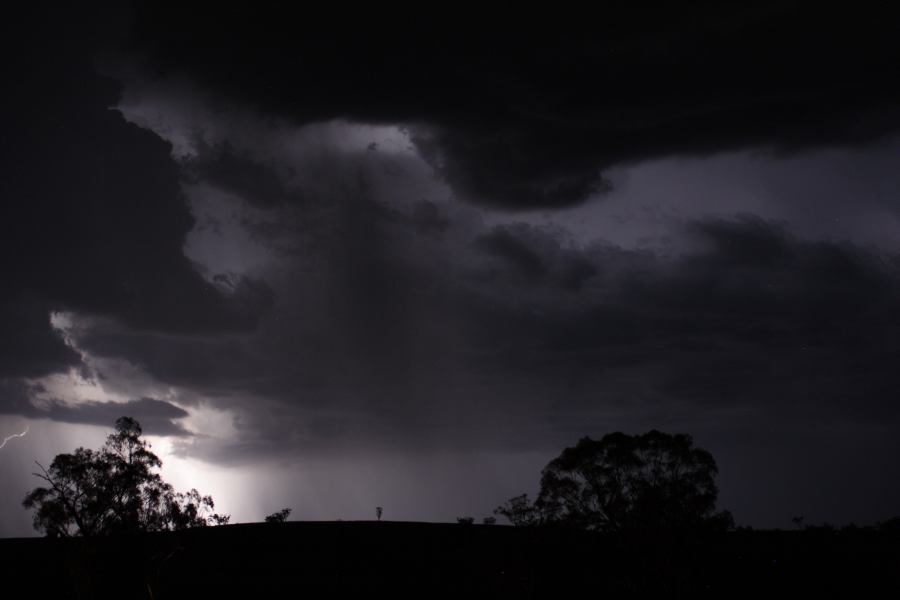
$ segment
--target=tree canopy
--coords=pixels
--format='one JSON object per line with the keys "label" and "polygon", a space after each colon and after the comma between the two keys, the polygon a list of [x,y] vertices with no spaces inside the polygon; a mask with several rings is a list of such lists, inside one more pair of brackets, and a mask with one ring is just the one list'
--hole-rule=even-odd
{"label": "tree canopy", "polygon": [[214,503],[210,496],[201,496],[195,488],[186,493],[175,493],[171,485],[164,482],[155,469],[161,467],[161,461],[150,449],[149,444],[141,438],[142,430],[138,422],[130,417],[121,417],[116,421],[114,433],[110,434],[100,450],[92,450],[79,447],[72,453],[57,454],[47,469],[38,462],[41,472],[34,474],[44,481],[45,485],[37,487],[27,494],[23,502],[25,508],[34,510],[33,521],[35,529],[53,537],[87,536],[184,529],[192,527],[227,523],[230,517],[213,513]]}
{"label": "tree canopy", "polygon": [[730,513],[715,511],[718,490],[715,480],[718,470],[714,459],[708,451],[694,447],[692,437],[686,434],[668,434],[653,430],[644,434],[632,436],[619,432],[608,434],[599,440],[584,437],[573,447],[565,448],[559,456],[548,463],[542,472],[539,495],[532,504],[526,494],[513,498],[495,511],[517,525],[562,524],[597,531],[673,530],[731,526]]}

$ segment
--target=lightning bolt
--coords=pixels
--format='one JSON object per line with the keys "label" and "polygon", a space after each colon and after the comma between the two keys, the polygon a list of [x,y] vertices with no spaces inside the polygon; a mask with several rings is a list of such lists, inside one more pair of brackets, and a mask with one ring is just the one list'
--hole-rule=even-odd
{"label": "lightning bolt", "polygon": [[14,438],[21,438],[25,436],[29,431],[29,427],[27,425],[25,429],[22,433],[10,435],[3,439],[2,443],[0,443],[0,450],[6,445],[8,441]]}

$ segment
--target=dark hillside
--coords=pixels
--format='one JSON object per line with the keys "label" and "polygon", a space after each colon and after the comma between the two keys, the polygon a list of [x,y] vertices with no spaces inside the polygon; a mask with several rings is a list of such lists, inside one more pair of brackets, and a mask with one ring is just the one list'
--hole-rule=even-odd
{"label": "dark hillside", "polygon": [[893,532],[864,529],[849,531],[739,531],[700,543],[654,543],[640,547],[607,537],[573,531],[472,525],[375,522],[299,522],[279,524],[245,524],[124,538],[72,539],[0,539],[0,554],[7,577],[38,586],[41,596],[60,598],[213,598],[221,596],[286,597],[293,595],[312,597],[355,596],[387,593],[389,597],[457,597],[480,592],[503,598],[561,598],[576,594],[614,594],[619,597],[651,593],[665,597],[746,597],[778,593],[840,597],[900,590],[900,538]]}

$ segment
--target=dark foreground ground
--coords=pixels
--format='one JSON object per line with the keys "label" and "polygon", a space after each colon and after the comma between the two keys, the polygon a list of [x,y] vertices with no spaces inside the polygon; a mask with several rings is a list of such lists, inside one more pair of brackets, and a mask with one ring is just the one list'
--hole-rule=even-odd
{"label": "dark foreground ground", "polygon": [[125,538],[90,540],[0,539],[0,566],[6,586],[25,585],[29,597],[76,598],[215,598],[219,597],[280,598],[389,597],[443,598],[487,595],[494,598],[637,597],[742,598],[791,594],[794,598],[900,597],[900,535],[894,530],[737,531],[700,541],[622,540],[578,532],[475,525],[374,522],[299,522],[279,524],[245,524]]}

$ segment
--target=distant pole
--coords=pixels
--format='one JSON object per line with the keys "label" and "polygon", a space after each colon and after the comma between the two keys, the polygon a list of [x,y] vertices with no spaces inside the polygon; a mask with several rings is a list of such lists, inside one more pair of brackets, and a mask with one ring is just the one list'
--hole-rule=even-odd
{"label": "distant pole", "polygon": [[380,521],[382,516],[383,510],[382,506],[377,506],[376,509],[376,516],[378,521]]}

